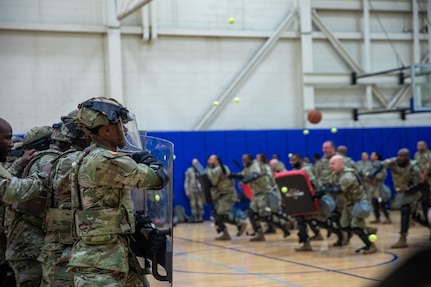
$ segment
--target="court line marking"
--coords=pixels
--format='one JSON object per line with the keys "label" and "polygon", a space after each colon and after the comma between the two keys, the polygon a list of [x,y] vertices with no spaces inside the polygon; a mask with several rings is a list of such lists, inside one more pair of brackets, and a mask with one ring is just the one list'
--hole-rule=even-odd
{"label": "court line marking", "polygon": [[[185,241],[193,242],[198,243],[205,245],[224,249],[228,249],[234,251],[251,255],[279,261],[316,269],[320,270],[320,272],[331,272],[343,275],[350,276],[370,281],[380,282],[381,280],[376,279],[349,273],[342,270],[353,270],[369,268],[389,264],[397,260],[399,256],[391,252],[383,251],[381,253],[392,255],[392,259],[387,261],[372,265],[354,267],[335,269],[326,268],[296,261],[274,257],[269,256],[262,254],[247,251],[233,247],[228,247],[222,246],[212,243],[195,240],[188,238],[181,237],[175,236],[175,239],[181,239]],[[294,272],[290,273],[288,272],[283,272],[283,274],[293,274],[310,273],[316,271],[310,271],[304,272]],[[182,252],[177,255],[185,254],[189,253]],[[180,271],[182,272],[188,272],[186,271]],[[175,256],[178,254],[174,254]],[[179,271],[181,270],[174,270]]]}

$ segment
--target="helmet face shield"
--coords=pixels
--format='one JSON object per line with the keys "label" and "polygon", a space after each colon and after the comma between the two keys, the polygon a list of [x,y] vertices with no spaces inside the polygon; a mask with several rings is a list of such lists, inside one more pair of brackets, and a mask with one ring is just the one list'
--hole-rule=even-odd
{"label": "helmet face shield", "polygon": [[83,103],[82,104],[83,107],[93,109],[91,110],[97,111],[103,114],[108,120],[111,124],[115,124],[119,122],[119,119],[121,119],[123,123],[128,123],[126,122],[133,120],[130,118],[129,111],[125,108],[120,106],[105,102],[102,102],[89,100]]}
{"label": "helmet face shield", "polygon": [[131,152],[136,151],[142,151],[143,147],[139,133],[137,123],[135,119],[135,115],[132,113],[127,112],[128,118],[129,119],[125,122],[121,116],[120,120],[122,123],[125,141],[125,145],[120,149],[123,151]]}

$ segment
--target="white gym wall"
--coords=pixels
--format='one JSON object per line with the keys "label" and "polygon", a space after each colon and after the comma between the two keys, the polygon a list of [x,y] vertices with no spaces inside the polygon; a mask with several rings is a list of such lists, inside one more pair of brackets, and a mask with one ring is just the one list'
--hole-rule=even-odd
{"label": "white gym wall", "polygon": [[[427,23],[429,1],[411,0],[388,1],[350,0],[155,0],[120,21],[114,18],[115,0],[55,0],[0,0],[0,116],[11,122],[15,133],[23,133],[37,125],[50,125],[75,108],[79,102],[95,96],[111,96],[118,99],[137,115],[139,129],[152,131],[199,130],[276,129],[343,127],[414,126],[430,125],[431,113],[408,114],[406,120],[400,120],[400,113],[391,113],[359,116],[359,121],[352,120],[352,108],[364,110],[408,108],[411,93],[408,85],[398,85],[397,75],[362,78],[355,87],[350,84],[351,65],[357,65],[363,72],[372,73],[429,60],[429,35],[421,30]],[[323,113],[323,121],[317,125],[310,125],[305,120],[305,112],[311,108],[320,108]],[[339,42],[338,49],[330,42],[331,38]],[[230,16],[235,18],[234,24],[227,23]],[[221,101],[218,107],[213,106],[214,100]],[[232,102],[235,97],[242,99],[239,103]],[[380,96],[372,95],[373,88]]]}

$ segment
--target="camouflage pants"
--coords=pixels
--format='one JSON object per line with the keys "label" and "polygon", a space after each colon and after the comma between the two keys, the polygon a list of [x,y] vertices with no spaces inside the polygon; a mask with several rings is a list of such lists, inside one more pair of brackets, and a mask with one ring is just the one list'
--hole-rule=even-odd
{"label": "camouflage pants", "polygon": [[366,224],[364,218],[354,217],[352,214],[353,205],[347,205],[343,208],[340,221],[341,227],[341,228],[345,228],[349,227],[354,228],[365,228]]}
{"label": "camouflage pants", "polygon": [[189,200],[191,209],[192,216],[196,219],[201,220],[203,216],[204,212],[203,203],[203,199],[201,193],[197,192],[190,192],[189,196]]}
{"label": "camouflage pants", "polygon": [[141,276],[134,273],[130,273],[126,274],[108,270],[94,269],[81,270],[75,272],[74,281],[75,287],[135,287],[149,287],[149,284],[147,280],[143,275]]}
{"label": "camouflage pants", "polygon": [[250,208],[254,213],[258,213],[260,217],[267,217],[271,215],[271,209],[269,208],[269,204],[268,193],[262,192],[263,193],[254,194],[252,199],[250,203]]}
{"label": "camouflage pants", "polygon": [[14,272],[16,281],[17,287],[29,287],[40,286],[42,277],[42,272],[40,263],[36,260],[26,259],[28,260],[10,260],[9,263]]}
{"label": "camouflage pants", "polygon": [[41,262],[42,270],[42,282],[41,287],[45,286],[72,287],[74,286],[73,280],[73,272],[67,270],[67,263],[70,258],[71,246],[58,243],[50,243],[52,244],[43,247],[37,261]]}
{"label": "camouflage pants", "polygon": [[220,195],[214,203],[214,207],[218,215],[229,215],[237,199],[237,198],[236,194],[222,194],[224,195]]}

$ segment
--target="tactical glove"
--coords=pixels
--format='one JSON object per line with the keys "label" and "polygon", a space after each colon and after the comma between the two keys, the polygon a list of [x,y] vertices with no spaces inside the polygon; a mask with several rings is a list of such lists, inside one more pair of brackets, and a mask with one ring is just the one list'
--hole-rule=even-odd
{"label": "tactical glove", "polygon": [[164,165],[157,159],[147,151],[143,151],[141,152],[133,153],[130,155],[135,161],[135,162],[147,165],[154,169],[156,167],[160,167]]}
{"label": "tactical glove", "polygon": [[165,248],[167,239],[166,236],[167,235],[160,234],[156,228],[149,233],[149,236],[150,248],[152,252],[157,253]]}

